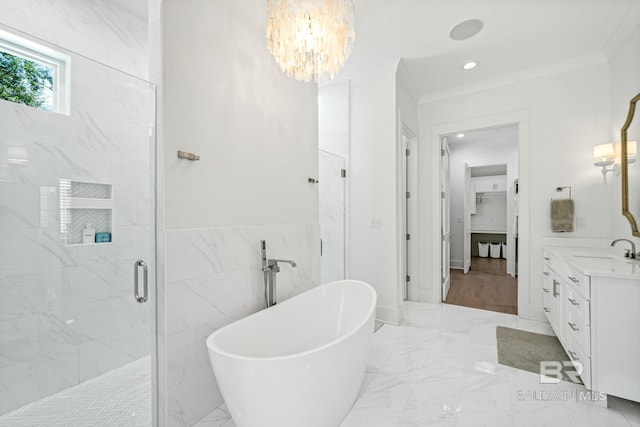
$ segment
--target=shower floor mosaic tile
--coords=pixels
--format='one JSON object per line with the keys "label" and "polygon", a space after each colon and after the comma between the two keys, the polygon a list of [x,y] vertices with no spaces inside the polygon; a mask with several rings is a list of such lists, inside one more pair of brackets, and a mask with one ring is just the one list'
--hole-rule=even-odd
{"label": "shower floor mosaic tile", "polygon": [[[538,375],[497,364],[496,326],[503,326],[546,334],[552,334],[549,324],[521,319],[513,315],[445,304],[408,303],[406,311],[407,322],[398,327],[386,325],[375,333],[366,376],[362,392],[340,427],[534,427],[640,427],[640,403],[609,397],[609,409],[598,406],[597,402],[579,399],[580,391],[585,391],[584,386],[563,381],[557,384],[541,384]],[[193,427],[236,427],[223,404]]]}
{"label": "shower floor mosaic tile", "polygon": [[105,427],[148,427],[152,425],[151,392],[151,357],[145,357],[122,367],[99,376],[8,413],[0,417],[0,427]]}

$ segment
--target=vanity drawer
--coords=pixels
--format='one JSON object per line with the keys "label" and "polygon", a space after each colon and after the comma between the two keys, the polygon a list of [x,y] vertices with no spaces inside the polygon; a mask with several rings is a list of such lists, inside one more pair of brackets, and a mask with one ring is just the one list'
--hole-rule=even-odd
{"label": "vanity drawer", "polygon": [[569,306],[565,314],[565,337],[569,335],[587,356],[591,356],[590,326],[586,324],[580,312],[572,308],[571,304],[568,304]]}
{"label": "vanity drawer", "polygon": [[567,286],[565,294],[566,298],[567,310],[569,311],[573,311],[576,316],[580,317],[581,321],[585,325],[591,325],[590,312],[590,301],[582,297],[576,290],[569,286]]}
{"label": "vanity drawer", "polygon": [[[591,389],[591,359],[576,343],[571,336],[566,341],[566,345],[565,349],[572,362],[579,362],[582,366],[582,372],[580,373],[580,377],[584,384],[587,389]],[[579,372],[579,368],[577,365],[575,370]]]}
{"label": "vanity drawer", "polygon": [[548,321],[551,322],[552,295],[551,291],[552,287],[551,280],[544,277],[543,281],[542,290],[543,306],[543,310]]}
{"label": "vanity drawer", "polygon": [[543,251],[543,265],[544,263],[543,271],[554,270],[556,267],[557,260],[555,256],[550,253],[546,251]]}
{"label": "vanity drawer", "polygon": [[577,290],[580,295],[586,299],[590,299],[590,277],[583,274],[572,267],[569,267],[569,271],[566,277],[567,282],[575,289]]}

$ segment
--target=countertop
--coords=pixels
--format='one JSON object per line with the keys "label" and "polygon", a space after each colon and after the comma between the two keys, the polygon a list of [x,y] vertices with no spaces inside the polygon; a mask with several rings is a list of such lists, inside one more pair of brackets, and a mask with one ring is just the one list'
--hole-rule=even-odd
{"label": "countertop", "polygon": [[625,258],[621,256],[613,250],[608,248],[584,248],[562,247],[552,247],[548,246],[543,248],[544,251],[560,256],[565,259],[569,265],[586,275],[597,277],[597,276],[636,280],[640,283],[640,260],[633,260]]}

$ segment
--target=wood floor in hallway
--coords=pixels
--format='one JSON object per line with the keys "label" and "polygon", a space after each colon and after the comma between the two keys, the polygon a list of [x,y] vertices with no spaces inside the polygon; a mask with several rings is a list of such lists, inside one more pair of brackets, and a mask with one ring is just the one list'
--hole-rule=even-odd
{"label": "wood floor in hallway", "polygon": [[506,259],[473,257],[471,261],[471,268],[468,274],[464,275],[463,270],[451,269],[451,285],[445,303],[511,314],[517,314],[517,279],[506,274]]}

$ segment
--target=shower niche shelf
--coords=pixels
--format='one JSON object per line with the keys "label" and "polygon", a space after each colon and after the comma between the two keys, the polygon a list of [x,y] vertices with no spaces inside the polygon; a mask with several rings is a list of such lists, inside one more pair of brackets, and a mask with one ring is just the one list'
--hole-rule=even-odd
{"label": "shower niche shelf", "polygon": [[82,182],[65,179],[60,179],[60,202],[61,222],[60,227],[62,240],[69,246],[105,245],[111,242],[97,243],[82,243],[82,231],[86,224],[90,224],[95,228],[96,234],[105,232],[112,233],[113,189],[112,185],[107,183]]}

